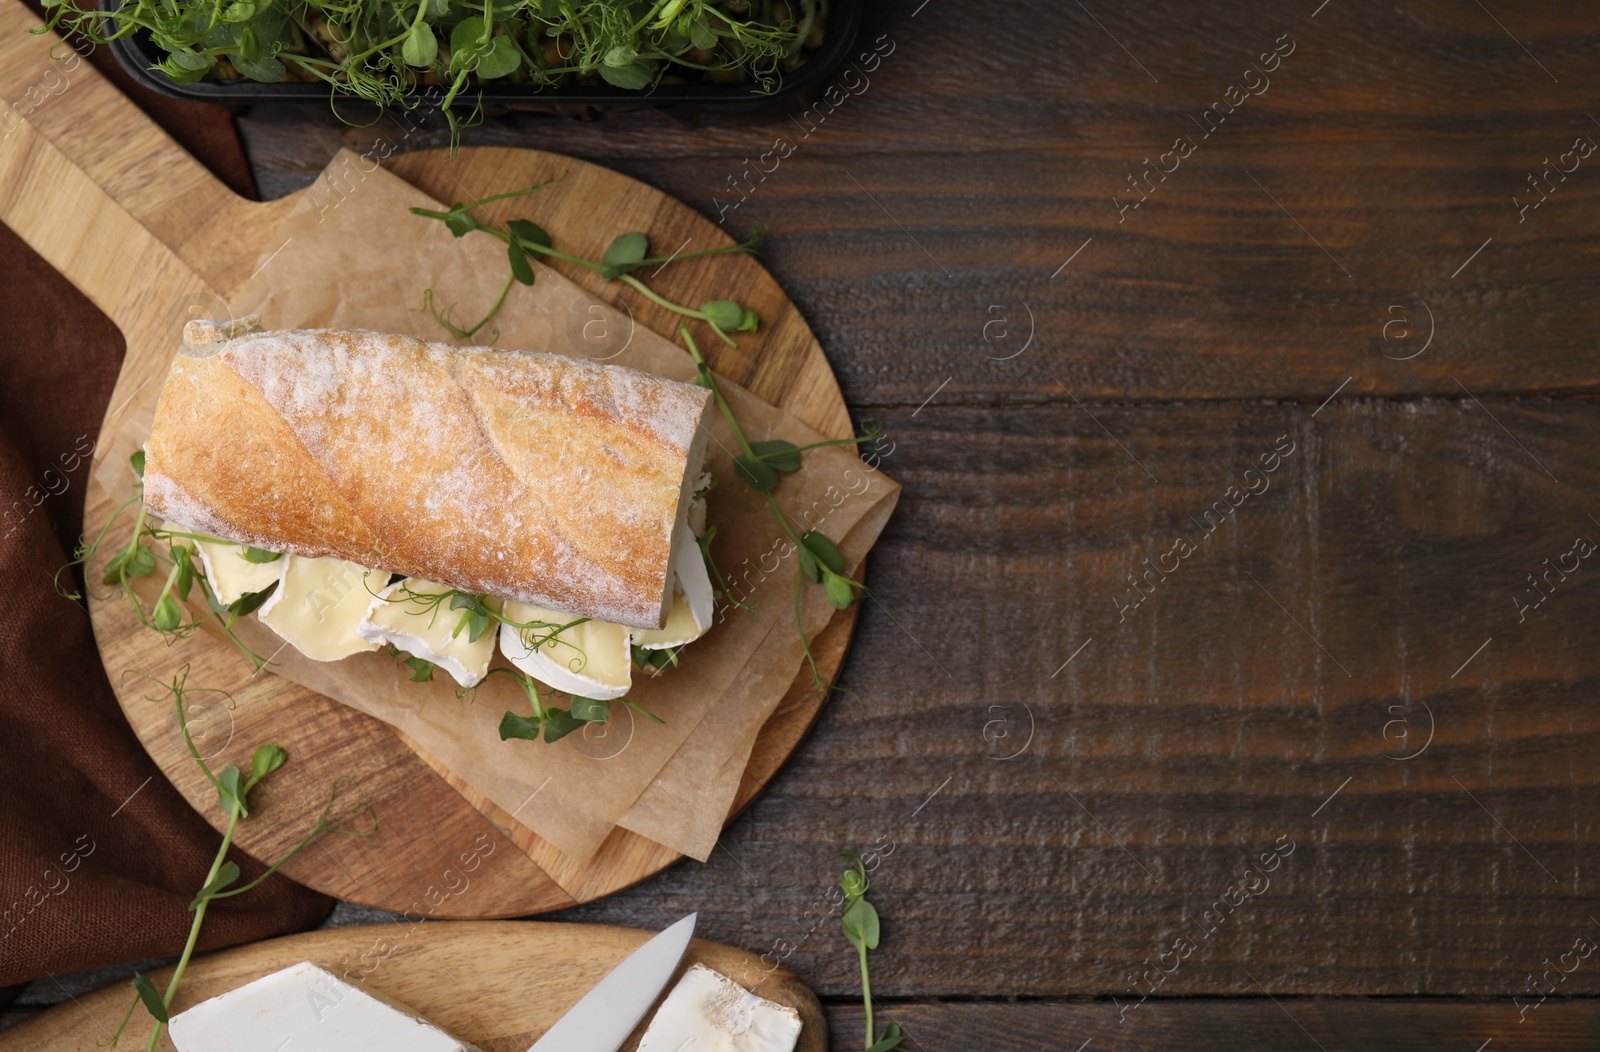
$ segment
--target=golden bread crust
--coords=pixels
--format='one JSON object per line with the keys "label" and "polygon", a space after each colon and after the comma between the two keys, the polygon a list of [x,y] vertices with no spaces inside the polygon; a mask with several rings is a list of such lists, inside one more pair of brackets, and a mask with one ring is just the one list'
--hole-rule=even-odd
{"label": "golden bread crust", "polygon": [[427,343],[410,337],[359,331],[295,330],[252,334],[187,348],[175,360],[160,397],[146,457],[145,500],[151,512],[206,532],[271,550],[340,558],[473,591],[635,627],[660,627],[668,607],[670,559],[703,451],[710,393],[698,387],[559,355]]}

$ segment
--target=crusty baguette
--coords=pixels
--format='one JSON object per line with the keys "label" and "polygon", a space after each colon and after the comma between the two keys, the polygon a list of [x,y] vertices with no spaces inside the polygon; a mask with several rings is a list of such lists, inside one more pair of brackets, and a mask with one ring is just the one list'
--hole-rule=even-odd
{"label": "crusty baguette", "polygon": [[162,391],[147,449],[144,501],[151,512],[194,529],[262,548],[316,557],[332,555],[374,568],[637,628],[661,628],[671,603],[669,568],[677,531],[683,530],[704,451],[710,394],[700,387],[560,355],[426,343],[407,336],[355,331],[303,330],[244,334],[207,322],[191,322]]}

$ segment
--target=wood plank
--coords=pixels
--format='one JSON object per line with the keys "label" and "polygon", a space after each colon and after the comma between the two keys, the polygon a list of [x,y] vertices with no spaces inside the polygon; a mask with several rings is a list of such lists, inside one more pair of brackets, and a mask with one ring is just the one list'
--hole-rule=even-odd
{"label": "wood plank", "polygon": [[[877,1021],[897,1019],[913,1038],[909,1047],[917,1052],[981,1049],[999,1052],[1099,1050],[1105,1052],[1329,1052],[1341,1049],[1383,1049],[1392,1052],[1484,1051],[1508,1047],[1523,1052],[1591,1047],[1594,1033],[1600,1032],[1600,1006],[1591,1000],[1551,1000],[1519,1025],[1518,1010],[1507,1001],[1469,1002],[1454,1000],[1267,999],[1257,992],[1248,998],[1166,1000],[1154,1005],[1147,1016],[1132,1022],[1120,1023],[1116,1007],[1106,1003],[914,1003],[881,1005]],[[855,1048],[863,1036],[861,1008],[828,1005],[828,1015],[835,1048]]]}
{"label": "wood plank", "polygon": [[[1600,409],[1593,402],[1340,400],[1324,408],[1252,403],[1096,407],[1093,416],[1073,405],[892,413],[887,468],[905,485],[905,498],[875,557],[868,602],[841,683],[860,698],[826,710],[807,746],[728,833],[713,861],[564,916],[626,924],[662,902],[699,904],[717,938],[770,951],[828,996],[848,995],[856,982],[826,894],[839,875],[838,849],[894,844],[876,875],[887,899],[873,986],[881,997],[1127,996],[1131,975],[1184,934],[1201,945],[1163,988],[1179,996],[1245,992],[1251,973],[1284,994],[1509,995],[1595,925],[1589,869],[1596,863],[1596,748],[1600,743],[1600,583],[1587,562],[1520,624],[1511,597],[1580,535],[1600,539],[1592,494],[1600,488]],[[1249,498],[1119,625],[1129,574],[1168,550],[1204,511],[1270,452],[1283,434],[1296,444],[1261,495]],[[1281,835],[1296,848],[1237,909],[1213,905]],[[1600,968],[1583,968],[1562,991],[1600,993]],[[1208,938],[1195,927],[1207,909],[1228,914]]]}
{"label": "wood plank", "polygon": [[[945,381],[940,400],[970,404],[1060,396],[1060,383],[1084,400],[1290,397],[1315,404],[1353,371],[1354,391],[1459,396],[1456,378],[1475,392],[1595,392],[1600,367],[1594,332],[1600,283],[1586,234],[1600,217],[1600,183],[1585,160],[1538,209],[1520,216],[1512,196],[1583,134],[1600,141],[1585,86],[1600,78],[1600,20],[1579,0],[1498,12],[1504,31],[1481,7],[1422,0],[1373,15],[1340,3],[1271,12],[1241,0],[1208,5],[1203,19],[1173,0],[1118,11],[1033,0],[997,19],[986,6],[901,0],[872,6],[856,52],[869,52],[880,35],[894,51],[836,79],[860,92],[802,119],[784,112],[761,118],[621,112],[590,123],[538,114],[517,115],[468,132],[469,143],[527,144],[596,159],[652,183],[735,231],[772,226],[772,260],[789,292],[822,333],[852,404],[918,404]],[[326,158],[330,137],[367,149],[383,132],[339,127],[315,113],[260,109],[240,121],[267,192],[310,178]],[[1195,122],[1285,32],[1296,47],[1267,77],[1271,84],[1205,136]],[[1198,146],[1137,211],[1117,212],[1127,181],[1187,133]],[[424,127],[402,145],[440,145],[444,131]],[[1435,340],[1419,357],[1396,361],[1421,349],[1431,309]],[[780,136],[794,144],[786,158],[771,153]]]}

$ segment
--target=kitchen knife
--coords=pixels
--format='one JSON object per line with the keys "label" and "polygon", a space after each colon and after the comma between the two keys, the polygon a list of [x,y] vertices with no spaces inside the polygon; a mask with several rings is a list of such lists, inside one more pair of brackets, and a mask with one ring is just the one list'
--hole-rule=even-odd
{"label": "kitchen knife", "polygon": [[606,975],[529,1048],[526,1052],[615,1052],[624,1044],[676,971],[692,939],[698,914],[690,914],[650,939]]}

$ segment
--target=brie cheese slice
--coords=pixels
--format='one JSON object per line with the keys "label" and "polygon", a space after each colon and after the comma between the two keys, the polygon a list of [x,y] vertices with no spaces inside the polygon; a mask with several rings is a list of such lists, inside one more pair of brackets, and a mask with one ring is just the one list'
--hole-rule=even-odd
{"label": "brie cheese slice", "polygon": [[710,629],[713,615],[713,591],[703,554],[693,535],[685,530],[681,535],[674,553],[674,596],[665,627],[655,630],[632,630],[629,642],[645,649],[655,650],[679,646],[694,641]]}
{"label": "brie cheese slice", "polygon": [[[545,639],[553,632],[552,628],[519,629],[502,623],[499,638],[501,651],[514,666],[556,690],[599,700],[609,700],[625,696],[631,684],[631,656],[628,628],[608,622],[589,620],[561,631],[555,638]],[[508,620],[524,624],[539,622],[560,626],[575,621],[575,616],[508,600],[501,611]]]}
{"label": "brie cheese slice", "polygon": [[698,964],[692,966],[664,1000],[638,1046],[638,1052],[785,1052],[793,1052],[802,1026],[796,1009],[752,995],[724,975]]}
{"label": "brie cheese slice", "polygon": [[[212,592],[223,606],[232,604],[245,594],[264,590],[281,577],[284,563],[283,557],[264,563],[253,563],[243,557],[246,546],[220,539],[204,540],[189,538],[181,542],[193,545]],[[201,532],[173,520],[164,522],[165,529],[188,534],[197,534]]]}
{"label": "brie cheese slice", "polygon": [[301,962],[203,1002],[170,1018],[169,1034],[178,1052],[347,1052],[354,1049],[382,1049],[386,1052],[479,1052],[474,1046],[461,1042],[402,1005],[373,995],[310,963]]}
{"label": "brie cheese slice", "polygon": [[[466,627],[456,632],[466,611],[451,609],[447,599],[428,601],[414,597],[441,595],[453,591],[447,586],[411,577],[386,587],[371,599],[363,619],[356,630],[361,637],[376,644],[391,643],[396,647],[445,670],[463,687],[475,686],[485,678],[495,645],[493,624],[475,641],[471,641]],[[499,610],[498,600],[490,599],[486,603]]]}
{"label": "brie cheese slice", "polygon": [[233,604],[245,594],[262,591],[281,578],[286,557],[263,563],[254,563],[244,558],[245,546],[225,541],[204,541],[194,540],[194,544],[200,557],[209,584],[218,601],[225,605]]}
{"label": "brie cheese slice", "polygon": [[287,554],[277,561],[284,564],[280,586],[258,611],[259,619],[308,658],[319,661],[335,661],[359,652],[376,650],[380,644],[363,638],[357,630],[365,616],[373,595],[367,590],[367,568],[338,558],[308,558]]}

